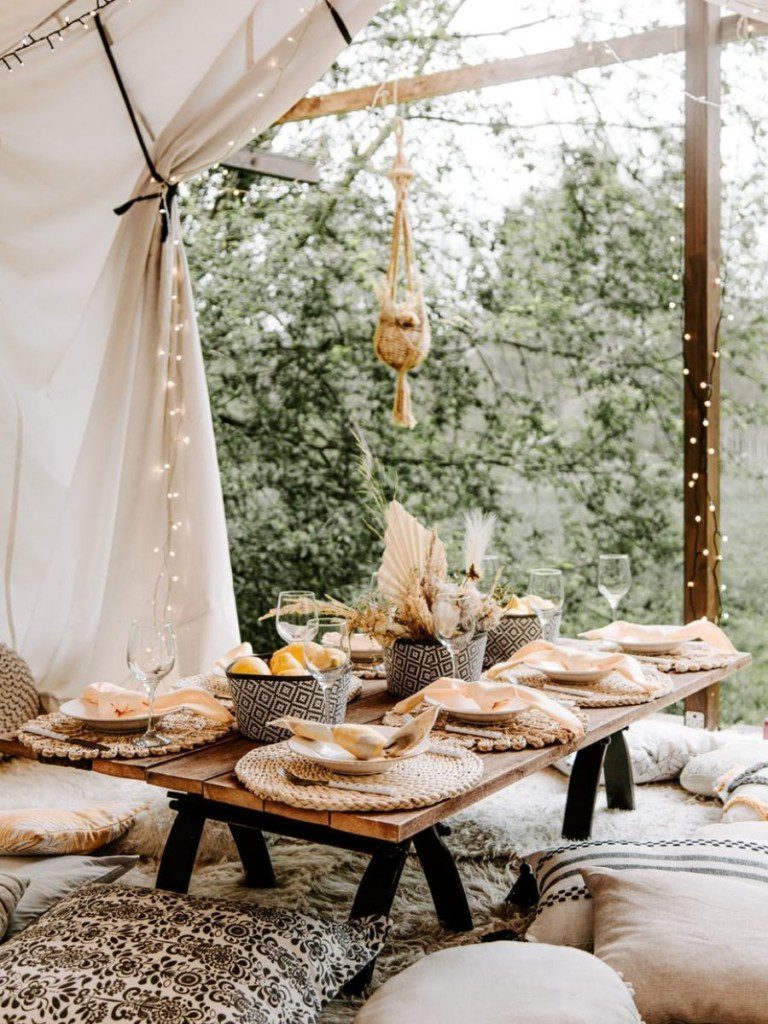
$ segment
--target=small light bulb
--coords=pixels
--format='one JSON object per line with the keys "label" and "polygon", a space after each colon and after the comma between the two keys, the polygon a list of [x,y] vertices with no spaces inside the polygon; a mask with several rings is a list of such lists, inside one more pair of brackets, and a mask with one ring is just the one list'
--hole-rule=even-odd
{"label": "small light bulb", "polygon": [[166,606],[166,611],[170,612],[172,610],[172,606],[169,604],[167,605]]}
{"label": "small light bulb", "polygon": [[163,467],[165,470],[169,470],[171,468],[171,464],[166,462],[167,463],[164,463]]}
{"label": "small light bulb", "polygon": [[161,357],[166,355],[167,354],[165,350],[163,349],[159,349],[158,352],[158,356],[160,356]]}
{"label": "small light bulb", "polygon": [[715,455],[715,449],[710,447],[709,449],[708,447],[708,454],[711,455]]}
{"label": "small light bulb", "polygon": [[175,531],[179,529],[179,525],[177,523],[173,523],[172,525],[172,529]]}
{"label": "small light bulb", "polygon": [[696,515],[694,518],[694,520],[696,523],[700,523],[702,521],[702,517],[700,515]]}
{"label": "small light bulb", "polygon": [[695,445],[697,442],[697,441],[696,437],[691,437],[690,436],[689,441],[691,445]]}
{"label": "small light bulb", "polygon": [[676,302],[674,301],[669,301],[668,306],[669,310],[674,310],[676,307]]}
{"label": "small light bulb", "polygon": [[709,549],[706,548],[702,550],[702,554],[705,558],[706,557],[709,555]]}
{"label": "small light bulb", "polygon": [[715,352],[714,350],[713,357],[714,359],[718,359],[720,358],[720,354],[718,350],[716,350]]}
{"label": "small light bulb", "polygon": [[688,482],[688,484],[689,488],[693,488],[695,486],[695,482],[692,480]]}
{"label": "small light bulb", "polygon": [[694,472],[692,475],[692,478],[694,481],[699,479],[699,474],[698,472]]}
{"label": "small light bulb", "polygon": [[157,546],[156,545],[153,549],[154,554],[155,553],[159,553],[160,552],[160,548]]}
{"label": "small light bulb", "polygon": [[684,335],[684,340],[691,340],[691,334],[686,332]]}
{"label": "small light bulb", "polygon": [[705,400],[704,403],[703,403],[706,408],[710,408],[711,406],[711,401],[709,400]]}
{"label": "small light bulb", "polygon": [[707,382],[703,381],[699,385],[701,389],[706,389],[708,385],[707,386]]}
{"label": "small light bulb", "polygon": [[180,362],[182,360],[182,356],[181,354],[177,354],[175,358],[177,362]]}
{"label": "small light bulb", "polygon": [[171,380],[167,382],[167,388],[170,389],[174,388],[176,386],[175,381]]}
{"label": "small light bulb", "polygon": [[704,427],[708,427],[709,425],[709,421],[708,419],[704,419],[702,420],[702,424]]}
{"label": "small light bulb", "polygon": [[693,588],[694,586],[694,582],[692,581],[688,581],[687,583],[687,587],[689,588]]}
{"label": "small light bulb", "polygon": [[727,319],[729,322],[733,322],[735,318],[733,314],[729,314],[727,315]]}
{"label": "small light bulb", "polygon": [[725,543],[727,543],[729,538],[728,537],[727,535],[723,535],[722,537],[722,541]]}
{"label": "small light bulb", "polygon": [[683,373],[686,377],[687,376],[690,374],[690,370],[686,367],[683,369]]}
{"label": "small light bulb", "polygon": [[171,577],[172,582],[178,582],[179,578],[177,575],[175,575]]}
{"label": "small light bulb", "polygon": [[716,508],[714,503],[710,503],[709,507],[709,511],[711,512],[715,512]]}
{"label": "small light bulb", "polygon": [[177,556],[176,555],[175,551],[169,551],[169,557],[173,558]]}

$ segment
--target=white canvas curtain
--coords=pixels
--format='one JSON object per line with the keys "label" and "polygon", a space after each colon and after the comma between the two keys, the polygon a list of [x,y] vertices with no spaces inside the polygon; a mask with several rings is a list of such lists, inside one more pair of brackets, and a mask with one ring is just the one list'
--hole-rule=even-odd
{"label": "white canvas curtain", "polygon": [[[171,618],[177,629],[180,674],[200,671],[237,640],[238,633],[223,507],[204,372],[176,208],[172,207],[169,239],[161,244],[158,200],[139,202],[120,218],[111,211],[132,196],[156,192],[95,27],[71,29],[54,53],[38,46],[12,75],[0,71],[0,551],[3,579],[0,640],[13,643],[31,665],[42,693],[61,698],[78,692],[86,681],[124,679],[128,621],[150,614],[158,573],[166,566]],[[114,0],[101,15],[132,104],[140,117],[154,164],[164,179],[182,181],[223,158],[269,126],[323,74],[345,44],[324,0]],[[6,52],[51,11],[51,0],[0,0],[0,46]],[[375,13],[382,0],[335,0],[335,7],[353,34]],[[176,404],[184,420],[171,492],[167,481],[168,411]],[[76,0],[62,12],[72,18],[90,9]],[[169,369],[168,339],[181,357]],[[174,532],[170,533],[167,493],[172,493]]]}

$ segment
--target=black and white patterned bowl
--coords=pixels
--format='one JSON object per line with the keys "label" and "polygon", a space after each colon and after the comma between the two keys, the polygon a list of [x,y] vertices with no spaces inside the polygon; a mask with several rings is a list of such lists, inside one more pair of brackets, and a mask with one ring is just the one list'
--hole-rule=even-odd
{"label": "black and white patterned bowl", "polygon": [[[286,676],[234,674],[227,671],[238,729],[244,737],[257,741],[270,743],[286,739],[290,734],[287,730],[271,727],[266,724],[276,718],[289,715],[319,722],[323,720],[323,692],[312,676]],[[339,683],[331,688],[328,700],[331,723],[338,724],[344,721],[351,675],[348,671]]]}
{"label": "black and white patterned bowl", "polygon": [[[388,692],[400,697],[410,696],[440,677],[454,675],[450,653],[437,641],[425,641],[405,639],[399,639],[386,649],[384,658]],[[466,681],[478,680],[481,675],[487,635],[479,632],[457,656],[457,667],[460,678]]]}
{"label": "black and white patterned bowl", "polygon": [[[507,615],[497,625],[487,633],[487,643],[483,663],[483,671],[509,658],[528,643],[542,638],[542,631],[538,617],[534,614],[526,615]],[[559,635],[562,612],[558,612],[549,623],[544,638],[553,643]]]}

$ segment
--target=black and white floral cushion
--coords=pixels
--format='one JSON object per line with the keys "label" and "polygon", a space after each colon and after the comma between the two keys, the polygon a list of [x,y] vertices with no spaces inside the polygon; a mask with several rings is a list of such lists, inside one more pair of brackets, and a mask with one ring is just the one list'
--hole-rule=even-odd
{"label": "black and white floral cushion", "polygon": [[5,1024],[306,1024],[313,1022],[324,1003],[377,954],[387,932],[384,918],[370,918],[348,923],[319,920],[291,910],[269,909],[128,886],[93,884],[77,891],[0,949],[0,1020]]}

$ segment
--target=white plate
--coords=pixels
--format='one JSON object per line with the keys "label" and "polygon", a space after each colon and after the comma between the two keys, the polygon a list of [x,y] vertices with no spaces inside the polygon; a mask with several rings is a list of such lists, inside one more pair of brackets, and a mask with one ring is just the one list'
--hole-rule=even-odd
{"label": "white plate", "polygon": [[529,710],[531,706],[518,702],[519,706],[488,711],[455,710],[446,706],[436,699],[426,696],[425,702],[432,705],[437,705],[443,708],[451,718],[473,724],[505,724],[510,722],[525,710]]}
{"label": "white plate", "polygon": [[[416,756],[428,748],[431,735],[427,735],[418,745],[399,757],[390,757],[361,760],[335,743],[309,740],[292,735],[288,741],[289,748],[294,752],[314,762],[319,763],[336,773],[347,775],[374,775],[382,773],[399,761]],[[372,726],[387,737],[397,730],[393,727]]]}
{"label": "white plate", "polygon": [[620,647],[624,652],[632,654],[636,653],[657,655],[670,654],[678,651],[683,645],[685,641],[677,640],[664,640],[655,642],[634,642],[624,641],[618,642]]}
{"label": "white plate", "polygon": [[[77,720],[97,731],[105,733],[127,733],[140,732],[146,730],[148,723],[148,715],[143,712],[124,715],[118,718],[102,718],[94,717],[94,705],[79,699],[75,699],[64,703],[59,709],[60,713]],[[154,718],[156,722],[170,712],[156,712]]]}

